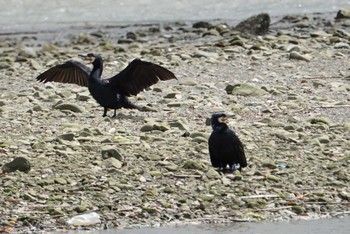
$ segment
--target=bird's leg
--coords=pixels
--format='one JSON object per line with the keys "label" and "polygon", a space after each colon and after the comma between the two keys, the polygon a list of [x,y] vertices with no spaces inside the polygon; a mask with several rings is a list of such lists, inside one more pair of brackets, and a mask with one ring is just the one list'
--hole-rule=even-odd
{"label": "bird's leg", "polygon": [[114,113],[112,117],[113,118],[117,117],[116,116],[116,109],[114,109]]}
{"label": "bird's leg", "polygon": [[103,117],[107,116],[107,110],[109,109],[105,108],[104,109]]}

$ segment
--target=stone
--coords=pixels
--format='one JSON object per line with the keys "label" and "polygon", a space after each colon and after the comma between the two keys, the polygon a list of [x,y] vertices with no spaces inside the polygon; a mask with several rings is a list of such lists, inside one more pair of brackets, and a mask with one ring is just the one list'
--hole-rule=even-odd
{"label": "stone", "polygon": [[231,85],[227,85],[225,89],[227,93],[228,94],[242,96],[262,96],[267,94],[269,93],[262,89],[249,84],[243,83],[239,84]]}
{"label": "stone", "polygon": [[336,17],[334,18],[339,19],[350,19],[350,9],[340,9],[337,13]]}
{"label": "stone", "polygon": [[205,175],[210,179],[220,179],[221,177],[220,173],[216,170],[213,168],[209,168]]}
{"label": "stone", "polygon": [[323,136],[318,137],[318,141],[323,144],[326,144],[330,142],[329,136],[325,135],[321,135]]}
{"label": "stone", "polygon": [[2,172],[5,173],[9,173],[14,172],[17,170],[21,171],[22,172],[28,173],[30,171],[31,167],[31,165],[27,158],[21,157],[16,157],[14,160],[9,163],[4,164],[2,167]]}
{"label": "stone", "polygon": [[68,184],[67,183],[67,179],[66,181],[64,178],[57,177],[59,178],[55,178],[54,181],[59,184],[64,185]]}
{"label": "stone", "polygon": [[122,168],[122,164],[123,166],[122,162],[115,158],[111,157],[112,158],[109,158],[103,161],[103,165],[104,164],[106,168],[110,168],[113,167],[118,169]]}
{"label": "stone", "polygon": [[277,176],[269,174],[264,177],[268,180],[274,181],[272,182],[277,182],[281,181],[281,178]]}
{"label": "stone", "polygon": [[176,121],[169,122],[170,127],[175,128],[180,128],[178,129],[188,131],[189,129],[189,128],[185,123],[184,124],[182,120],[174,120]]}
{"label": "stone", "polygon": [[154,130],[153,123],[147,123],[141,127],[140,131],[143,132],[149,132],[153,130]]}
{"label": "stone", "polygon": [[305,208],[301,206],[294,205],[293,207],[292,205],[292,211],[296,213],[296,214],[300,214],[305,213]]}
{"label": "stone", "polygon": [[269,14],[263,13],[251,17],[239,23],[235,28],[235,29],[239,31],[257,35],[263,35],[267,33],[268,33],[270,24],[270,18]]}
{"label": "stone", "polygon": [[58,138],[63,140],[70,141],[74,140],[75,135],[72,133],[68,133],[60,135],[59,134]]}
{"label": "stone", "polygon": [[182,167],[185,169],[194,169],[201,170],[203,169],[203,165],[198,162],[194,160],[187,160]]}
{"label": "stone", "polygon": [[82,113],[84,111],[83,108],[77,105],[69,103],[63,103],[53,106],[54,109],[61,110],[67,110],[78,113]]}
{"label": "stone", "polygon": [[309,55],[303,55],[295,51],[293,51],[289,54],[289,58],[292,59],[300,60],[310,62],[312,59],[313,58]]}
{"label": "stone", "polygon": [[124,161],[124,158],[115,147],[111,146],[103,146],[101,150],[102,158],[105,159],[111,158],[115,158],[121,161]]}
{"label": "stone", "polygon": [[207,29],[213,27],[211,26],[213,25],[208,22],[204,21],[200,21],[195,23],[191,26],[194,28],[205,28]]}

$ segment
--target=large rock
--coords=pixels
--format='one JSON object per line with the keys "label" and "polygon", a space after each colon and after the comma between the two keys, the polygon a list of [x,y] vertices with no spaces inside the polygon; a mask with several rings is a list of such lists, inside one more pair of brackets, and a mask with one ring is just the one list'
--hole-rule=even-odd
{"label": "large rock", "polygon": [[334,18],[339,19],[350,19],[350,9],[340,9],[337,13],[336,17]]}
{"label": "large rock", "polygon": [[24,172],[29,172],[31,168],[31,164],[30,163],[26,158],[22,157],[17,157],[12,161],[3,165],[2,170],[3,173],[8,173],[13,172],[17,170]]}
{"label": "large rock", "polygon": [[261,14],[253,16],[239,23],[235,28],[236,29],[239,31],[247,33],[259,35],[263,35],[267,33],[269,29],[270,21],[270,17],[269,15],[265,13],[261,13]]}

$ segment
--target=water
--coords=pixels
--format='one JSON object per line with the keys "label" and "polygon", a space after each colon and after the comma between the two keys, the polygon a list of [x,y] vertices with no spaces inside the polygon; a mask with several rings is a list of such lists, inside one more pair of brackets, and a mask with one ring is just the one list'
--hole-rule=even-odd
{"label": "water", "polygon": [[267,223],[238,223],[217,225],[194,225],[175,227],[149,228],[137,229],[120,229],[116,230],[94,231],[86,232],[88,231],[71,231],[67,234],[87,234],[89,233],[98,234],[161,234],[165,233],[170,234],[218,234],[216,233],[225,234],[237,234],[241,233],[248,234],[263,234],[267,233],[272,234],[315,234],[313,233],[322,234],[350,234],[350,215],[344,218],[334,219],[324,219],[308,221],[295,221],[289,222]]}
{"label": "water", "polygon": [[192,1],[180,0],[175,1],[163,0],[135,0],[131,1],[111,0],[52,0],[48,1],[38,0],[14,0],[10,1],[0,0],[0,33],[21,32],[28,32],[64,28],[88,24],[96,25],[111,24],[123,24],[153,22],[170,21],[190,21],[219,19],[239,21],[252,15],[264,12],[268,13],[272,16],[280,16],[288,14],[297,14],[321,12],[335,12],[343,7],[350,7],[350,0],[268,0],[237,0],[233,1],[227,0],[216,1],[210,0],[196,0]]}

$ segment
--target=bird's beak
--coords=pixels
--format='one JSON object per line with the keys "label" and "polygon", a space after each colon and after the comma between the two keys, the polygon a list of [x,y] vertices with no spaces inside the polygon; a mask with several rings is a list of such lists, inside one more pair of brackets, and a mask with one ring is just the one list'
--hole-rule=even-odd
{"label": "bird's beak", "polygon": [[229,119],[234,117],[234,115],[225,115],[227,116],[222,116],[219,121],[223,123],[228,123],[228,121]]}
{"label": "bird's beak", "polygon": [[87,61],[91,63],[94,61],[94,57],[80,54],[78,56],[82,58],[82,59]]}

